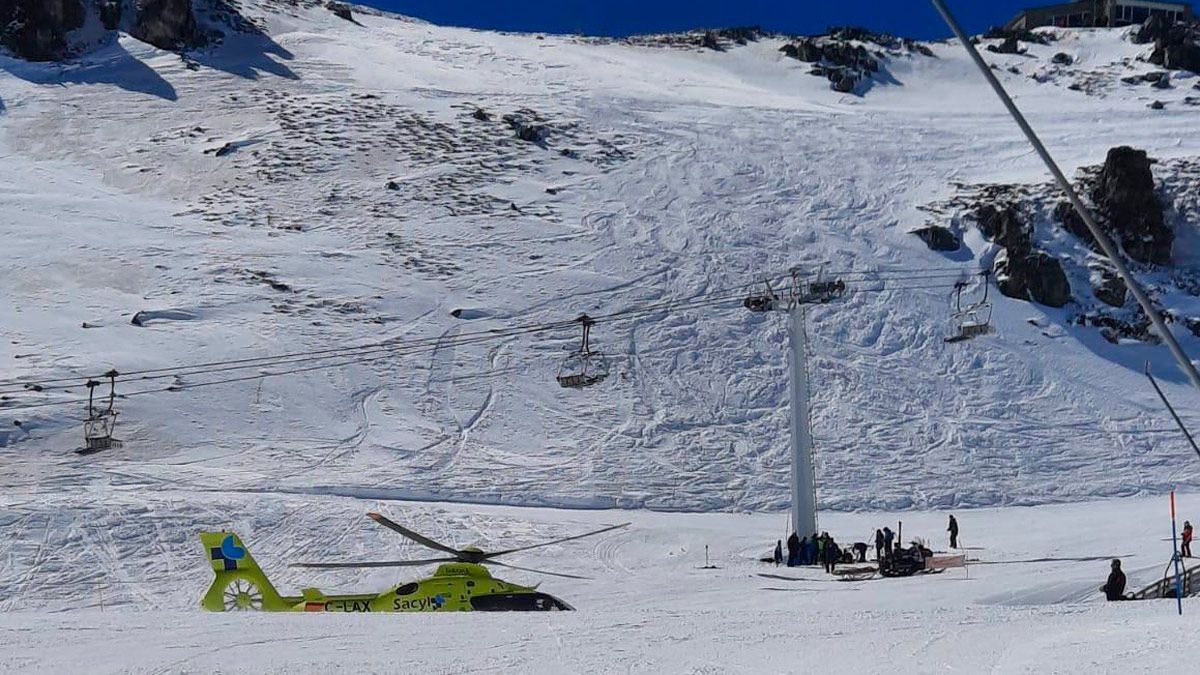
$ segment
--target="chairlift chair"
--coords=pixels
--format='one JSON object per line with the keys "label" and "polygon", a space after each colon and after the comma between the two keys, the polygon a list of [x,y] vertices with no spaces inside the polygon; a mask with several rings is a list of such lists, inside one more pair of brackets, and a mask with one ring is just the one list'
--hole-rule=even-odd
{"label": "chairlift chair", "polygon": [[952,315],[952,319],[955,325],[955,333],[943,339],[947,343],[956,343],[983,336],[992,332],[991,320],[992,304],[988,299],[990,284],[988,280],[989,275],[986,271],[982,273],[983,279],[983,295],[978,301],[963,307],[963,291],[967,286],[966,282],[959,282],[955,284],[955,311]]}
{"label": "chairlift chair", "polygon": [[121,446],[121,442],[113,437],[118,413],[114,410],[115,394],[115,379],[119,374],[114,370],[104,375],[109,379],[110,390],[106,407],[100,409],[96,406],[94,398],[95,389],[102,384],[94,380],[87,380],[86,385],[89,391],[88,416],[84,423],[84,436],[85,444],[83,448],[79,450],[79,454],[89,454],[103,450]]}
{"label": "chairlift chair", "polygon": [[606,379],[609,374],[609,365],[607,357],[602,352],[595,352],[590,349],[590,329],[596,322],[585,314],[580,316],[577,320],[582,326],[583,330],[580,349],[568,355],[560,365],[556,379],[562,388],[581,389],[598,384]]}

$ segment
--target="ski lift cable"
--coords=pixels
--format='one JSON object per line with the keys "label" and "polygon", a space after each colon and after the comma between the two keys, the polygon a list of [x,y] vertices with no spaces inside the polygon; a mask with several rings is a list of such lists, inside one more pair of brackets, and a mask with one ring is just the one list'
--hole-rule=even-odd
{"label": "ski lift cable", "polygon": [[[126,381],[147,381],[281,365],[355,356],[363,356],[380,353],[389,353],[399,349],[417,346],[458,344],[463,338],[487,336],[490,340],[560,328],[555,323],[535,326],[461,334],[457,336],[418,339],[409,341],[395,341],[388,344],[367,345],[337,350],[325,350],[312,354],[284,355],[232,361],[225,365],[220,363],[202,364],[150,371],[157,374],[140,375],[138,371],[121,375]],[[64,390],[78,387],[74,384],[38,386],[42,390]],[[28,387],[10,390],[0,390],[0,394],[9,393],[28,393]]]}
{"label": "ski lift cable", "polygon": [[[142,390],[118,395],[122,399],[160,393],[175,393],[199,388],[244,382],[376,362],[416,354],[434,351],[442,346],[436,343],[411,346],[397,346],[385,354],[354,358],[280,371],[257,373],[252,375]],[[629,320],[645,314],[656,313],[669,309],[676,311],[713,306],[713,300],[708,299],[691,303],[677,304],[673,307],[655,307],[615,314],[604,320],[611,321]],[[497,333],[491,332],[453,341],[455,345],[481,344],[504,338],[558,329],[558,324],[530,328],[521,333],[513,332]],[[0,412],[10,412],[87,403],[85,397],[55,401],[49,401],[11,405],[0,405]],[[910,290],[945,290],[946,284],[886,286],[876,289],[856,289],[847,292],[855,294]],[[314,361],[341,357],[325,357]]]}
{"label": "ski lift cable", "polygon": [[[404,351],[398,350],[389,354],[364,358],[351,359],[279,371],[265,372],[233,378],[176,385],[158,388],[141,390],[117,395],[123,399],[157,393],[174,393],[198,388],[256,380],[267,378],[368,363],[437,350],[438,345],[425,345]],[[12,406],[0,406],[0,412],[16,411],[64,405],[73,405],[85,402],[88,400],[80,398],[66,400],[42,402]],[[472,342],[483,342],[487,340],[477,338]]]}
{"label": "ski lift cable", "polygon": [[[441,336],[403,341],[395,340],[351,347],[202,363],[152,369],[130,371],[120,375],[125,380],[145,381],[267,367],[382,354],[390,356],[398,351],[414,347],[464,344],[477,338],[487,341],[562,329],[578,323],[574,320],[520,325],[505,329],[489,329],[449,336]],[[597,323],[629,320],[667,311],[682,311],[713,306],[722,302],[740,299],[744,293],[744,284],[735,289],[725,289],[699,294],[692,297],[633,307],[592,318]],[[0,386],[17,387],[16,389],[0,389],[0,394],[24,394],[40,390],[64,390],[78,386],[79,377],[12,382]],[[891,290],[886,287],[878,289],[857,289],[855,293]],[[884,283],[905,280],[899,277],[880,281]],[[13,406],[0,408],[10,410],[22,408]],[[789,275],[778,275],[774,278],[785,278]],[[60,382],[69,382],[72,384],[55,385]],[[894,290],[906,290],[898,287]]]}

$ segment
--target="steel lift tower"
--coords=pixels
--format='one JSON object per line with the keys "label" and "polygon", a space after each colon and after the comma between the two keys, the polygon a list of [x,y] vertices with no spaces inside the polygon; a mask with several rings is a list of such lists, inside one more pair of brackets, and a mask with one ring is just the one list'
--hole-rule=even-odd
{"label": "steel lift tower", "polygon": [[768,281],[764,293],[748,296],[743,303],[746,308],[755,312],[779,312],[788,314],[789,324],[792,457],[791,462],[791,519],[794,532],[800,537],[807,537],[817,532],[816,504],[816,488],[811,427],[810,400],[807,365],[807,341],[805,327],[806,306],[814,304],[825,304],[841,298],[845,292],[845,283],[840,280],[823,280],[818,272],[815,280],[804,279],[798,267],[791,270],[790,287],[782,296],[776,294]]}

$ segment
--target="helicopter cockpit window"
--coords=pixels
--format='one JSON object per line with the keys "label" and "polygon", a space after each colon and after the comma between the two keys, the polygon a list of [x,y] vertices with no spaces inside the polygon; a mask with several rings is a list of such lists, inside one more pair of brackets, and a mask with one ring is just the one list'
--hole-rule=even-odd
{"label": "helicopter cockpit window", "polygon": [[397,596],[409,595],[415,593],[418,589],[418,583],[407,583],[396,588],[395,592]]}
{"label": "helicopter cockpit window", "polygon": [[470,601],[473,608],[478,611],[544,611],[567,610],[573,609],[553,596],[541,593],[521,593],[517,594],[502,594],[479,596],[472,597]]}

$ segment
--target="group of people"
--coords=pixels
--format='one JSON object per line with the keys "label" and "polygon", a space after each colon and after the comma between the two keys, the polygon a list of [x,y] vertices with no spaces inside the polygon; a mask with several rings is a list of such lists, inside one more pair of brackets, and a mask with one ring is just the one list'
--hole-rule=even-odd
{"label": "group of people", "polygon": [[787,538],[786,558],[784,557],[783,542],[778,540],[773,558],[776,564],[785,564],[789,567],[821,564],[827,573],[833,573],[838,563],[852,563],[856,561],[856,554],[859,561],[865,561],[867,546],[861,542],[844,549],[826,532],[808,537],[801,538],[794,532]]}
{"label": "group of people", "polygon": [[[786,542],[786,555],[783,541],[777,541],[773,558],[774,564],[785,564],[789,567],[813,565],[823,565],[826,572],[833,573],[839,563],[865,563],[869,545],[864,542],[857,542],[846,548],[841,547],[826,531],[811,537],[799,537],[797,533],[791,533]],[[897,536],[888,526],[875,530],[874,541],[876,561],[882,562],[902,552]],[[952,514],[949,519],[950,547],[958,548],[959,526]],[[932,553],[926,549],[914,545],[919,552],[927,557]]]}

